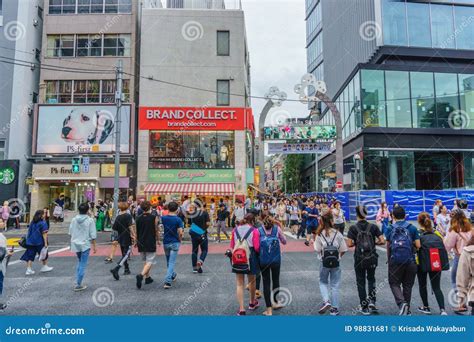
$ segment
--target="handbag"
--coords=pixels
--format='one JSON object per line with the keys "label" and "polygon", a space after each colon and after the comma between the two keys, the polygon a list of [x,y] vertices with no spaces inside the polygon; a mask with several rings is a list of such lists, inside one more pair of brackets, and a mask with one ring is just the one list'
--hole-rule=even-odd
{"label": "handbag", "polygon": [[48,247],[43,247],[41,250],[38,260],[41,261],[47,260],[48,258]]}
{"label": "handbag", "polygon": [[27,247],[27,245],[26,240],[27,242],[26,236],[24,236],[20,238],[18,242],[18,245],[21,247],[26,249]]}
{"label": "handbag", "polygon": [[190,232],[192,232],[200,236],[204,235],[205,233],[205,231],[200,227],[198,225],[194,223],[192,223],[190,228]]}

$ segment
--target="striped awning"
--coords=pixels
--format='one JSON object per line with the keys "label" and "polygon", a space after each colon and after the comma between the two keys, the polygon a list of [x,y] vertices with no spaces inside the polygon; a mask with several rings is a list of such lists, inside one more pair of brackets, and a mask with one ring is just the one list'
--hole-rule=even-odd
{"label": "striped awning", "polygon": [[145,194],[156,194],[160,195],[173,194],[185,194],[189,195],[191,194],[212,196],[213,195],[233,195],[235,192],[235,183],[154,183],[152,184],[147,184],[145,188]]}

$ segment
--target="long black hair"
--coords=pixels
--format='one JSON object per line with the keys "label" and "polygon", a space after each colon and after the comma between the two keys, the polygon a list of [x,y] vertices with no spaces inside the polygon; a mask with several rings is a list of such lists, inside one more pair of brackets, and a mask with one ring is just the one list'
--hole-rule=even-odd
{"label": "long black hair", "polygon": [[37,210],[34,215],[32,219],[32,222],[30,223],[36,223],[42,220],[43,214],[44,214],[44,210]]}

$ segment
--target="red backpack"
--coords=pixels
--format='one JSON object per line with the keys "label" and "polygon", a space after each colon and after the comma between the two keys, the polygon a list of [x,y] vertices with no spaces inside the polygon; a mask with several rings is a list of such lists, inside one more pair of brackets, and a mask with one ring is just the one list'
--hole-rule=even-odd
{"label": "red backpack", "polygon": [[235,273],[241,273],[246,274],[250,272],[250,265],[249,261],[250,253],[250,248],[247,239],[253,231],[253,228],[250,227],[242,239],[236,227],[235,232],[237,239],[234,248],[232,252],[232,268]]}

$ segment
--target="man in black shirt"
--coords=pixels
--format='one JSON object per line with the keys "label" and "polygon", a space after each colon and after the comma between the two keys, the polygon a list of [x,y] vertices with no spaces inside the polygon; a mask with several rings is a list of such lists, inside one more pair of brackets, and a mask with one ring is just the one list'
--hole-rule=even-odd
{"label": "man in black shirt", "polygon": [[226,230],[227,226],[226,227],[226,222],[230,215],[229,211],[227,209],[225,204],[221,203],[217,212],[217,242],[221,243],[221,238],[220,233],[221,235],[221,230],[225,235],[227,239],[229,239],[229,235],[228,235]]}
{"label": "man in black shirt", "polygon": [[[192,261],[193,273],[203,273],[202,267],[208,252],[208,241],[207,232],[210,222],[210,217],[206,210],[206,204],[197,201],[190,205],[188,210],[189,216],[188,222],[190,226],[190,231],[189,231],[192,241]],[[198,259],[199,248],[201,248],[201,254]]]}
{"label": "man in black shirt", "polygon": [[[354,258],[354,265],[357,285],[360,302],[360,306],[357,311],[365,315],[370,315],[371,311],[376,313],[376,289],[375,272],[377,265],[378,256],[376,252],[376,245],[383,245],[385,242],[383,235],[378,226],[374,224],[370,223],[366,220],[367,210],[365,206],[360,205],[356,207],[357,224],[351,226],[348,232],[347,239],[347,243],[348,247],[355,247]],[[368,297],[366,289],[366,278],[368,283]]]}
{"label": "man in black shirt", "polygon": [[129,275],[130,271],[128,262],[131,252],[132,240],[134,241],[136,239],[135,235],[134,224],[132,215],[128,211],[129,206],[127,202],[120,202],[118,205],[120,211],[118,215],[115,220],[112,228],[116,236],[116,240],[120,246],[122,257],[116,267],[111,270],[114,279],[119,280],[119,271],[122,266],[125,266],[124,275]]}

